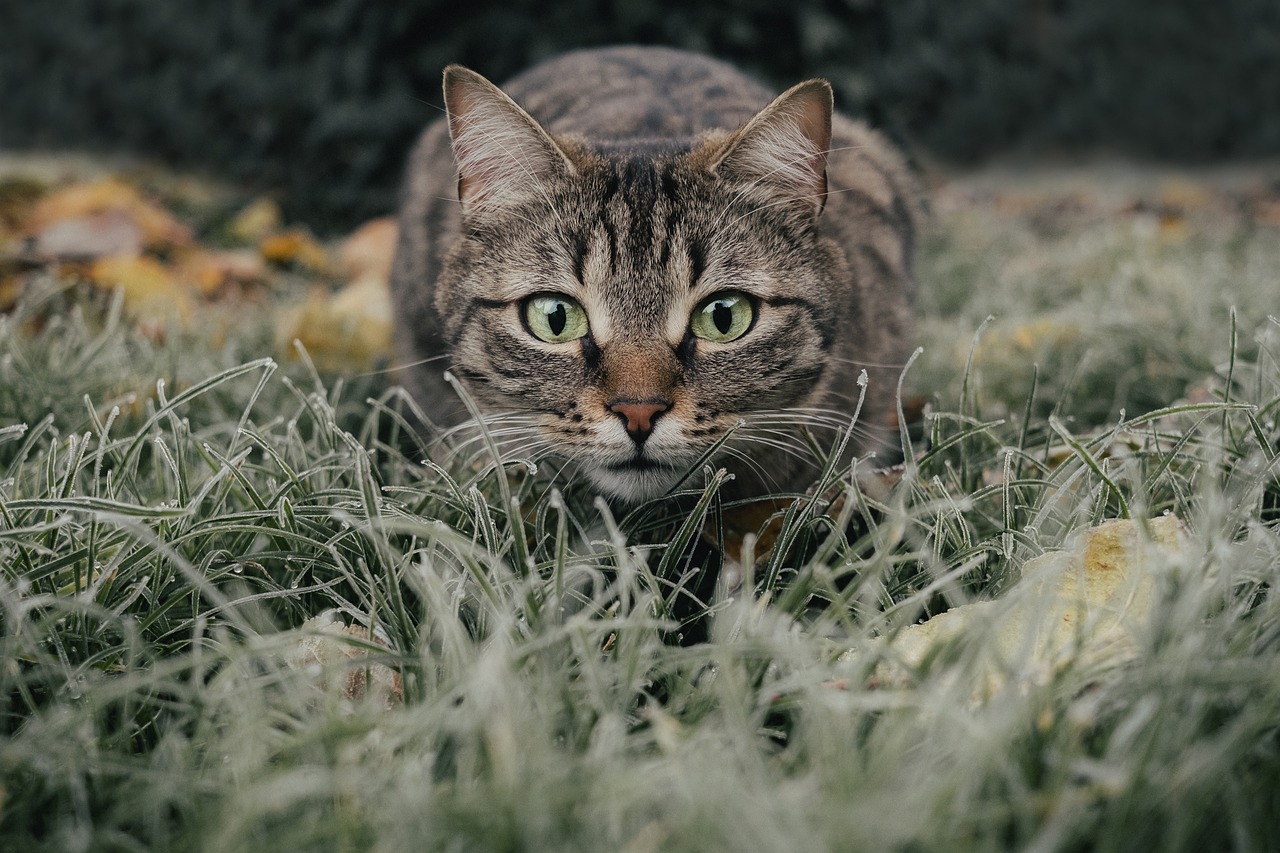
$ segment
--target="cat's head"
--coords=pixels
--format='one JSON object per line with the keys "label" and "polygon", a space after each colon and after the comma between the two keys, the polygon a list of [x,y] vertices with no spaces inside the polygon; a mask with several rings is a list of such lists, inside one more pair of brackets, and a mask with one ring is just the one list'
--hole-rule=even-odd
{"label": "cat's head", "polygon": [[804,82],[783,94],[737,131],[693,140],[598,144],[575,138],[554,138],[503,92],[475,72],[453,66],[445,73],[445,93],[462,213],[462,232],[437,283],[437,305],[452,352],[452,369],[487,413],[494,438],[530,455],[554,454],[575,462],[604,494],[633,503],[669,490],[726,433],[737,430],[716,462],[764,486],[783,482],[791,451],[778,436],[779,411],[818,404],[828,384],[828,353],[840,329],[841,290],[832,283],[848,274],[841,252],[816,229],[826,196],[826,154],[830,143],[832,94],[825,81]]}

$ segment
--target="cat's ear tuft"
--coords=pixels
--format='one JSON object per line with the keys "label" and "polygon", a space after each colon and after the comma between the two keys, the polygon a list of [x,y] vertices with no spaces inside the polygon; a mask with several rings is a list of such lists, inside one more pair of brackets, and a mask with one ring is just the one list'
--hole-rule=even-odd
{"label": "cat's ear tuft", "polygon": [[753,190],[769,194],[781,204],[788,205],[816,218],[825,204],[827,188],[826,161],[831,140],[832,90],[826,80],[814,79],[797,85],[781,95],[729,138],[712,168],[715,174],[746,184]]}
{"label": "cat's ear tuft", "polygon": [[461,66],[451,65],[444,70],[444,96],[451,140],[458,172],[458,194],[465,213],[475,213],[496,206],[530,200],[545,192],[545,182],[556,175],[574,174],[574,166],[565,153],[538,123],[498,87],[479,74]]}

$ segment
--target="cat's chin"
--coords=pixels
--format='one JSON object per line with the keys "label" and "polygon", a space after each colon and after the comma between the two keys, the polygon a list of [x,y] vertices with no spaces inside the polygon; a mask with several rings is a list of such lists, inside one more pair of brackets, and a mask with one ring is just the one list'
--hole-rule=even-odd
{"label": "cat's chin", "polygon": [[644,465],[623,465],[586,468],[586,472],[594,485],[605,497],[627,504],[636,504],[661,496],[675,486],[685,476],[686,468],[655,463]]}

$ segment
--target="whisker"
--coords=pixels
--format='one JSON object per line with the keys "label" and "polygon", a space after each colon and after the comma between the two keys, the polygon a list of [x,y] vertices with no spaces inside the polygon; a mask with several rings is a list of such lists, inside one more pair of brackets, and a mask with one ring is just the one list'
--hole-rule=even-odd
{"label": "whisker", "polygon": [[393,364],[380,369],[354,374],[354,376],[363,378],[388,374],[406,370],[444,359],[449,358],[451,354],[446,353],[437,355],[407,362]]}
{"label": "whisker", "polygon": [[771,470],[765,468],[756,460],[742,452],[739,448],[725,446],[726,455],[746,466],[749,471],[768,489],[774,491],[780,490],[784,484],[779,481]]}

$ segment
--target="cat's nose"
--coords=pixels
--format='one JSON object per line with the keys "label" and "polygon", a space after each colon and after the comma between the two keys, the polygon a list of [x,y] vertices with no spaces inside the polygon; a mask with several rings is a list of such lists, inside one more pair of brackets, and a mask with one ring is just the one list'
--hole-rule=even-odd
{"label": "cat's nose", "polygon": [[637,446],[641,445],[653,429],[653,422],[658,415],[670,408],[670,403],[663,401],[647,401],[645,402],[619,402],[611,404],[608,409],[620,416],[625,422],[627,431]]}

